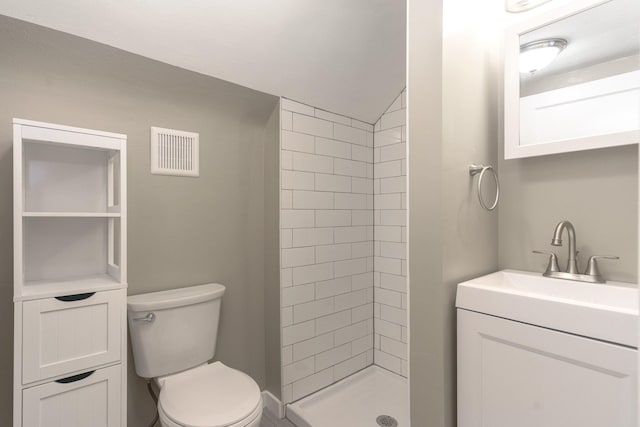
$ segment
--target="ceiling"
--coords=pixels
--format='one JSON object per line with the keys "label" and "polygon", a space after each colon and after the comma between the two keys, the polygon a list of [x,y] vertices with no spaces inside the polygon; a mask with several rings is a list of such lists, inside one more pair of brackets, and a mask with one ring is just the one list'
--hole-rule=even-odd
{"label": "ceiling", "polygon": [[186,69],[215,77],[261,91],[289,98],[373,124],[405,86],[406,1],[401,0],[92,0],[1,0],[0,14],[27,21],[79,36]]}

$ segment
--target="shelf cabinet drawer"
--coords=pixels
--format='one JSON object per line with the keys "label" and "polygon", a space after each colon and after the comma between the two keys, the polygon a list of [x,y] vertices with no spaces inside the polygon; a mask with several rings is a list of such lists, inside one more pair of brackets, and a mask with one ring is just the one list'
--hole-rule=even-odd
{"label": "shelf cabinet drawer", "polygon": [[24,384],[55,377],[118,361],[121,359],[121,310],[124,303],[124,293],[121,289],[66,297],[48,298],[23,302],[23,360],[22,379]]}
{"label": "shelf cabinet drawer", "polygon": [[62,380],[55,381],[23,390],[23,427],[120,427],[121,417],[121,365],[116,365]]}

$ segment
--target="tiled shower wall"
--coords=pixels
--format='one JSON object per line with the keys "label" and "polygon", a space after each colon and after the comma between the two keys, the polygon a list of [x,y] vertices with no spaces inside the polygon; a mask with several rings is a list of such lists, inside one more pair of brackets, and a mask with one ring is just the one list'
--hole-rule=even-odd
{"label": "tiled shower wall", "polygon": [[406,89],[392,104],[375,125],[374,140],[374,253],[374,284],[375,288],[374,305],[374,358],[375,364],[407,377],[407,196],[406,101]]}
{"label": "tiled shower wall", "polygon": [[373,363],[373,284],[374,280],[373,243],[374,224],[373,205],[373,126],[282,98],[281,105],[281,255],[282,399],[285,403],[293,401],[333,383]]}

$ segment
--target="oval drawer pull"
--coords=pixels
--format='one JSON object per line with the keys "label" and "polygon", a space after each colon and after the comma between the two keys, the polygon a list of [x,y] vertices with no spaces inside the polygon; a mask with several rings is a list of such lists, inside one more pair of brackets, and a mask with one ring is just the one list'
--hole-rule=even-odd
{"label": "oval drawer pull", "polygon": [[71,383],[82,380],[89,377],[90,376],[96,371],[94,370],[92,371],[91,371],[75,375],[57,380],[54,382],[58,383],[63,384]]}
{"label": "oval drawer pull", "polygon": [[61,296],[55,297],[57,300],[65,302],[70,302],[83,300],[89,298],[95,294],[95,292],[91,292],[89,293],[75,294],[71,295]]}

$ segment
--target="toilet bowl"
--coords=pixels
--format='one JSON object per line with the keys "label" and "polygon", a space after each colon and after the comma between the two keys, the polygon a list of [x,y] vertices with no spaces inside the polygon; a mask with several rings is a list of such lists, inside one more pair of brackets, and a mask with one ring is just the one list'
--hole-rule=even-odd
{"label": "toilet bowl", "polygon": [[225,290],[224,286],[217,284],[202,285],[132,296],[128,298],[128,314],[135,368],[138,375],[146,379],[154,378],[159,387],[158,412],[162,427],[258,427],[261,419],[263,404],[259,387],[251,377],[240,371],[229,367],[220,362],[206,363],[214,357],[221,300]]}

